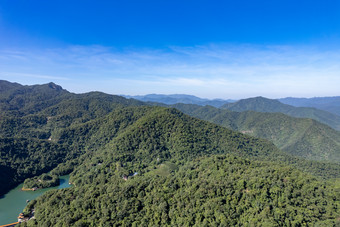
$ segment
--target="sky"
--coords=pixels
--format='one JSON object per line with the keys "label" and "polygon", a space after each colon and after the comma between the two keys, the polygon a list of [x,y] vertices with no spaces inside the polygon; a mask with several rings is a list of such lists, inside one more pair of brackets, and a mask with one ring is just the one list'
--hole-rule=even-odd
{"label": "sky", "polygon": [[72,92],[81,93],[95,90],[111,94],[140,95],[153,93],[162,94],[190,94],[205,98],[237,99],[258,96],[264,96],[269,98],[296,97],[340,96],[340,1],[334,0],[313,1],[297,0],[221,1],[181,0],[155,0],[93,1],[53,0],[49,1],[35,0],[0,0],[0,79],[27,85],[53,82]]}

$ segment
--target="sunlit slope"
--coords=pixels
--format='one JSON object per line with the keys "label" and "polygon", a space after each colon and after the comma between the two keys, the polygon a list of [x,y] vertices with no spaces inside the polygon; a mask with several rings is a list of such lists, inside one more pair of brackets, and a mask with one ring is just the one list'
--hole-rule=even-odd
{"label": "sunlit slope", "polygon": [[204,107],[194,105],[176,104],[174,107],[194,117],[209,121],[240,132],[257,137],[264,138],[270,140],[279,148],[293,155],[296,155],[311,160],[320,160],[340,163],[340,133],[326,125],[320,123],[312,119],[298,118],[291,117],[287,115],[279,113],[266,113],[250,111],[238,112],[206,106]]}
{"label": "sunlit slope", "polygon": [[[331,184],[316,179],[293,168],[269,162],[250,161],[230,155],[221,155],[203,156],[183,163],[175,158],[167,162],[161,161],[142,164],[134,159],[113,159],[110,153],[92,157],[92,160],[79,166],[72,178],[73,188],[56,191],[51,191],[36,200],[29,203],[26,209],[27,214],[35,208],[35,218],[27,223],[28,226],[60,225],[75,226],[118,225],[135,226],[151,225],[155,226],[218,225],[253,225],[270,226],[311,225],[332,226],[338,224],[339,208],[337,199],[339,195],[339,191],[334,190]],[[128,176],[127,180],[122,179],[123,175]],[[133,176],[132,172],[139,173]],[[140,171],[142,167],[145,171]]]}
{"label": "sunlit slope", "polygon": [[58,140],[57,136],[69,127],[75,125],[84,123],[97,118],[103,117],[114,110],[129,106],[137,106],[144,105],[142,102],[131,99],[129,100],[119,96],[109,95],[97,92],[93,92],[79,95],[70,93],[59,86],[52,83],[41,85],[24,86],[16,83],[12,83],[5,81],[0,81],[0,146],[1,150],[0,161],[1,174],[0,179],[1,184],[0,191],[0,196],[9,189],[17,184],[22,182],[25,178],[34,176],[49,171],[61,163],[75,159],[85,152],[84,148],[80,146],[75,146],[71,147],[64,143]]}
{"label": "sunlit slope", "polygon": [[137,160],[138,162],[147,163],[174,158],[184,161],[199,156],[204,155],[228,153],[242,157],[260,160],[275,161],[300,168],[300,169],[326,178],[339,176],[339,165],[335,164],[307,161],[302,158],[292,156],[280,150],[269,141],[242,134],[217,125],[188,116],[175,109],[159,107],[130,107],[114,111],[105,117],[87,122],[87,123],[76,125],[65,130],[57,136],[59,143],[82,148],[91,151],[95,151],[100,150],[112,155],[115,159],[132,160]]}

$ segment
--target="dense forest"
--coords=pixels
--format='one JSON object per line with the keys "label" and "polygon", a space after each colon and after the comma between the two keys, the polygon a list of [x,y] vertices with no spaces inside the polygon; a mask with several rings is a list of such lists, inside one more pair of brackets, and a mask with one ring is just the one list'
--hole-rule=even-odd
{"label": "dense forest", "polygon": [[197,158],[182,165],[170,162],[158,163],[143,174],[129,177],[126,181],[121,177],[122,172],[134,169],[139,167],[134,165],[122,167],[122,163],[113,163],[108,159],[99,165],[93,159],[92,168],[81,168],[73,178],[76,183],[74,187],[57,191],[51,191],[28,205],[25,212],[29,213],[31,209],[35,208],[36,219],[26,223],[23,226],[139,226],[247,226],[333,226],[340,223],[336,220],[339,216],[339,191],[334,190],[331,185],[321,182],[310,176],[288,167],[266,162],[251,161],[230,155],[212,155],[214,156]]}
{"label": "dense forest", "polygon": [[189,116],[174,108],[152,106],[139,101],[97,92],[82,94],[73,94],[54,84],[27,86],[0,81],[0,97],[1,119],[0,143],[1,195],[11,188],[25,180],[25,187],[46,187],[56,184],[58,176],[71,173],[70,181],[74,187],[66,189],[49,191],[39,198],[30,202],[23,213],[29,217],[34,209],[35,219],[21,224],[25,226],[116,226],[120,225],[185,226],[191,225],[254,226],[297,226],[308,225],[329,226],[340,224],[340,183],[340,165],[336,162],[310,160],[280,150],[272,142],[226,128],[219,125]]}
{"label": "dense forest", "polygon": [[211,106],[203,106],[184,104],[177,104],[172,106],[189,115],[204,120],[250,135],[266,139],[273,142],[279,148],[287,153],[311,160],[327,161],[336,163],[340,163],[340,132],[333,129],[326,125],[312,119],[302,118],[296,118],[280,113],[267,113],[250,111],[238,112],[222,109],[215,108]]}
{"label": "dense forest", "polygon": [[72,125],[76,125],[100,117],[104,116],[116,108],[120,108],[131,105],[136,106],[143,105],[143,103],[136,100],[128,100],[122,97],[103,94],[98,92],[76,95],[68,92],[59,86],[52,83],[43,85],[25,86],[5,81],[0,81],[0,154],[0,167],[1,171],[0,186],[0,196],[11,188],[27,179],[25,178],[36,176],[51,170],[59,164],[79,158],[86,151],[78,147],[71,147],[66,143],[58,141],[55,137]]}

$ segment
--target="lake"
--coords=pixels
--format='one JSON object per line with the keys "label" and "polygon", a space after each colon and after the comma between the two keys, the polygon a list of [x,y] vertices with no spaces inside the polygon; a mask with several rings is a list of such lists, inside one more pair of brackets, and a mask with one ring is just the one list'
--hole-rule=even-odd
{"label": "lake", "polygon": [[43,189],[39,189],[36,191],[21,191],[23,184],[18,185],[17,187],[13,189],[3,196],[0,200],[0,225],[3,225],[15,222],[17,222],[18,215],[22,212],[26,205],[26,200],[32,200],[43,194],[43,193],[52,189],[60,189],[70,187],[69,182],[69,175],[65,175],[60,177],[60,185],[55,187],[47,188]]}

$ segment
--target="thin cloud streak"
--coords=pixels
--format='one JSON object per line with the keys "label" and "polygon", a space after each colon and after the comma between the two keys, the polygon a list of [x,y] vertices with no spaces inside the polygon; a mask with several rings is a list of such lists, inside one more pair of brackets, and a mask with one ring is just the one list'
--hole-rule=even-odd
{"label": "thin cloud streak", "polygon": [[130,49],[119,51],[109,47],[95,46],[73,46],[65,48],[38,50],[0,50],[0,76],[10,81],[14,78],[20,82],[34,83],[51,80],[55,80],[70,91],[81,92],[97,90],[118,94],[177,93],[187,93],[210,98],[242,98],[260,95],[274,98],[288,96],[316,96],[339,95],[336,84],[340,84],[340,52],[307,47],[283,46],[212,45],[208,46],[184,47],[171,47],[165,50],[138,50]]}
{"label": "thin cloud streak", "polygon": [[63,80],[67,81],[70,80],[69,78],[61,77],[46,75],[33,74],[21,73],[15,73],[1,72],[1,76],[8,77],[19,77],[36,78],[40,79],[57,80]]}

